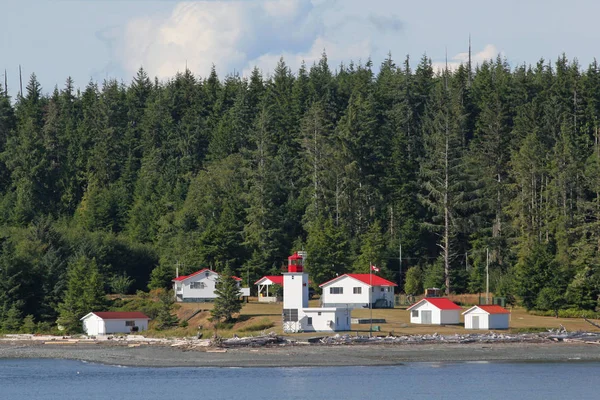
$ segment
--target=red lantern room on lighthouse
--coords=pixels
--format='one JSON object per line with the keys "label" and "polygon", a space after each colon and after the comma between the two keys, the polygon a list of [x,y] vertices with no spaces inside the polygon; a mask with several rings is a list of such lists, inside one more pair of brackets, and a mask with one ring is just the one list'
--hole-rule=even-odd
{"label": "red lantern room on lighthouse", "polygon": [[288,272],[291,273],[302,273],[303,271],[303,257],[296,252],[294,254],[288,257]]}

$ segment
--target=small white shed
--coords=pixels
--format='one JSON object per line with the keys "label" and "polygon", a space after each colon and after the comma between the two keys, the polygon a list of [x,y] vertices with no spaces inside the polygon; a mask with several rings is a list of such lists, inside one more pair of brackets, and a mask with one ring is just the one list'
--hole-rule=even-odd
{"label": "small white shed", "polygon": [[100,335],[118,333],[127,333],[143,331],[148,329],[148,321],[151,319],[141,312],[92,312],[81,318],[84,332],[88,335]]}
{"label": "small white shed", "polygon": [[465,329],[483,330],[496,329],[509,329],[509,322],[510,312],[501,306],[495,305],[479,305],[471,308],[464,312]]}
{"label": "small white shed", "polygon": [[459,324],[461,307],[446,298],[424,298],[411,306],[406,310],[410,312],[410,322],[416,324],[432,324],[436,325]]}

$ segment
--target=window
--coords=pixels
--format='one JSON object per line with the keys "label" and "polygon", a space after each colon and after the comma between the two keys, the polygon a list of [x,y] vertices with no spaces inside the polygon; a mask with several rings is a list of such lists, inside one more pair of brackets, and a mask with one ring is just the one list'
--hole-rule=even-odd
{"label": "window", "polygon": [[125,326],[130,327],[136,326],[135,325],[135,321],[131,320],[133,321],[125,321]]}
{"label": "window", "polygon": [[330,290],[330,294],[343,294],[343,287],[331,287]]}
{"label": "window", "polygon": [[284,309],[283,312],[283,321],[286,322],[297,322],[298,320],[298,309]]}
{"label": "window", "polygon": [[318,312],[318,316],[321,316],[322,315],[321,312]]}
{"label": "window", "polygon": [[193,289],[204,289],[205,287],[205,283],[203,282],[193,282],[190,284],[190,288]]}
{"label": "window", "polygon": [[419,315],[418,310],[412,310],[412,317],[417,318],[418,318]]}
{"label": "window", "polygon": [[381,292],[384,292],[385,290],[385,288],[381,287]]}
{"label": "window", "polygon": [[361,294],[362,292],[362,287],[354,287],[353,290],[353,294]]}
{"label": "window", "polygon": [[307,319],[307,323],[308,325],[312,325],[312,317],[308,317]]}

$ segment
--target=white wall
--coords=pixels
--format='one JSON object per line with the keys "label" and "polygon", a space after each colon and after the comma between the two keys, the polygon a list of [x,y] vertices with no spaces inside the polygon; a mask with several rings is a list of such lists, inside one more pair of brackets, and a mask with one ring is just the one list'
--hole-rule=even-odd
{"label": "white wall", "polygon": [[510,314],[491,314],[489,320],[489,329],[507,329],[509,328],[509,324]]}
{"label": "white wall", "polygon": [[[219,276],[216,272],[210,271],[205,271],[182,281],[177,281],[173,283],[177,301],[182,301],[188,299],[213,300],[217,297],[215,293],[216,285]],[[200,282],[204,283],[204,288],[191,288],[192,282]],[[241,286],[241,282],[237,281],[238,288]]]}
{"label": "white wall", "polygon": [[450,324],[459,324],[460,322],[460,310],[441,310],[440,315],[441,315],[441,319],[440,323],[443,325]]}
{"label": "white wall", "polygon": [[478,329],[485,330],[489,329],[488,318],[489,314],[481,309],[476,308],[464,315],[465,329],[473,329],[473,317],[476,316],[479,318]]}
{"label": "white wall", "polygon": [[89,335],[93,335],[104,334],[104,322],[100,318],[93,314],[92,314],[83,320],[83,331]]}
{"label": "white wall", "polygon": [[[324,307],[347,307],[355,308],[364,306],[368,307],[369,301],[369,285],[348,276],[345,276],[327,285],[322,287],[322,291],[321,302]],[[393,304],[394,300],[394,287],[385,287],[375,286],[371,296],[373,304],[378,299],[383,298],[389,301]],[[343,288],[343,294],[333,294],[329,292],[331,287],[339,287]],[[361,294],[354,294],[354,287],[361,287]]]}
{"label": "white wall", "polygon": [[[130,333],[132,327],[126,326],[126,321],[131,321],[131,319],[115,319],[104,320],[93,314],[83,321],[83,330],[88,335],[99,335],[115,333]],[[144,319],[134,319],[135,324],[140,332],[148,329],[148,320]]]}
{"label": "white wall", "polygon": [[510,314],[489,314],[483,310],[476,307],[475,309],[464,315],[465,325],[465,329],[473,329],[473,316],[479,316],[479,330],[502,329],[509,329],[509,320]]}
{"label": "white wall", "polygon": [[[109,320],[104,320],[106,330],[105,332],[106,334],[117,333],[129,333],[132,327],[126,326],[126,321],[131,321],[131,319],[111,319]],[[137,326],[140,332],[148,329],[148,321],[144,319],[135,319],[134,325]]]}
{"label": "white wall", "polygon": [[[431,311],[432,315],[431,324],[441,324],[441,316],[440,310],[436,307],[427,302],[423,302],[410,310],[410,322],[416,324],[422,324],[422,311]],[[418,311],[418,316],[414,318],[412,313],[413,309]]]}
{"label": "white wall", "polygon": [[[216,282],[219,276],[218,274],[210,271],[206,271],[191,277],[181,282],[182,284],[182,299],[216,299],[216,294],[214,293],[216,286]],[[192,282],[200,282],[204,283],[204,288],[201,289],[191,288]]]}
{"label": "white wall", "polygon": [[[303,331],[310,332],[310,331],[325,332],[346,331],[350,330],[350,325],[351,321],[350,310],[335,308],[305,308],[300,311],[302,315],[300,319]],[[308,317],[312,318],[312,324],[308,326]]]}
{"label": "white wall", "polygon": [[283,273],[284,281],[283,290],[284,294],[283,299],[283,309],[300,309],[308,307],[308,274],[304,273]]}
{"label": "white wall", "polygon": [[[431,324],[436,325],[459,324],[460,320],[460,310],[441,310],[434,306],[428,302],[422,302],[417,306],[408,311],[412,314],[410,314],[410,322],[416,324],[422,324],[422,311],[431,311],[432,318],[431,319]],[[418,316],[414,318],[412,313],[413,309],[418,311]]]}

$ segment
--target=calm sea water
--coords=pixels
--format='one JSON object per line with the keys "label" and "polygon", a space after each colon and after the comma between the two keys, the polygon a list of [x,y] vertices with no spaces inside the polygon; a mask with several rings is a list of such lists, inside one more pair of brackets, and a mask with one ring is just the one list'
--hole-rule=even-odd
{"label": "calm sea water", "polygon": [[543,399],[600,399],[600,363],[410,363],[401,366],[385,367],[267,368],[142,368],[109,366],[64,360],[20,360],[0,359],[0,400],[36,399],[86,400],[107,399],[172,399],[176,400],[197,399],[215,400],[220,399],[255,399],[259,400],[284,399],[345,399],[526,399],[530,400]]}

